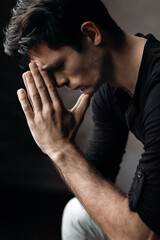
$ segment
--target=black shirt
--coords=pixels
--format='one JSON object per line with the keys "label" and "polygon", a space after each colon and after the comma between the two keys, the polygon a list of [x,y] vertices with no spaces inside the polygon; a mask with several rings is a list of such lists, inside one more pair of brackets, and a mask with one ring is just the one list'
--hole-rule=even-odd
{"label": "black shirt", "polygon": [[159,235],[160,235],[160,42],[151,33],[146,36],[137,33],[137,36],[148,38],[145,45],[134,96],[130,97],[128,93],[121,89],[111,87],[106,83],[95,93],[93,101],[93,115],[94,125],[92,137],[89,143],[86,154],[87,159],[92,162],[99,171],[110,181],[114,183],[119,170],[119,168],[125,148],[129,130],[144,144],[144,151],[141,156],[129,193],[128,192],[130,210],[137,212],[141,218],[149,228]]}

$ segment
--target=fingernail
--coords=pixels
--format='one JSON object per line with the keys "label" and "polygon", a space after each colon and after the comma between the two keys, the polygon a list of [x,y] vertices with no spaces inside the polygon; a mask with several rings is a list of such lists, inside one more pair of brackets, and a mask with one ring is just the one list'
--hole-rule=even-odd
{"label": "fingernail", "polygon": [[17,95],[19,96],[24,94],[24,90],[23,89],[19,89],[18,91],[17,89]]}

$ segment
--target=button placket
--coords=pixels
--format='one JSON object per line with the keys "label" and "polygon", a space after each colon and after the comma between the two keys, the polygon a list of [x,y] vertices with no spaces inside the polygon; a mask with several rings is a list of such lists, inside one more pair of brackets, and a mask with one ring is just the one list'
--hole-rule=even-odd
{"label": "button placket", "polygon": [[129,194],[130,204],[130,208],[134,211],[136,211],[137,205],[142,191],[144,179],[144,174],[143,169],[139,168],[138,168],[135,174]]}
{"label": "button placket", "polygon": [[142,176],[143,175],[141,170],[138,170],[137,173],[137,178],[139,178],[139,180]]}

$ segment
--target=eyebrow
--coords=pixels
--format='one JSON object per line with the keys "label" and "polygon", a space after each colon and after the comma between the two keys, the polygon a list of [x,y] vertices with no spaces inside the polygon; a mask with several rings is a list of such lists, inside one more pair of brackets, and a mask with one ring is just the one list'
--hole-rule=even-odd
{"label": "eyebrow", "polygon": [[59,67],[59,66],[65,61],[61,59],[57,59],[57,60],[41,68],[41,71],[48,71],[53,70]]}

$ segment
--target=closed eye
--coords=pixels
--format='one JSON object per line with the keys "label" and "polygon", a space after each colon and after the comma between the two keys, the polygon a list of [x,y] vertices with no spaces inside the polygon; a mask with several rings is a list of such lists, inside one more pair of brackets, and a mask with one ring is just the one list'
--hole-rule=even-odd
{"label": "closed eye", "polygon": [[52,68],[52,71],[59,71],[64,69],[64,62],[61,63],[57,66]]}
{"label": "closed eye", "polygon": [[62,71],[64,68],[64,62],[62,62],[60,63],[55,66],[51,66],[47,68],[47,71],[52,72],[58,71]]}
{"label": "closed eye", "polygon": [[60,61],[56,63],[53,63],[47,66],[42,68],[41,70],[44,71],[52,72],[55,71],[59,71],[64,69],[64,61]]}

